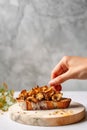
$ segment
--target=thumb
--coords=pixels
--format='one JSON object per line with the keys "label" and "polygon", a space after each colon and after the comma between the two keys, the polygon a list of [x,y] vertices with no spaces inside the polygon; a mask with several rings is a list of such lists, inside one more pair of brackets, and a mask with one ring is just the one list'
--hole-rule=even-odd
{"label": "thumb", "polygon": [[50,86],[55,86],[60,84],[69,79],[70,79],[70,72],[68,71],[64,73],[51,80],[49,83]]}

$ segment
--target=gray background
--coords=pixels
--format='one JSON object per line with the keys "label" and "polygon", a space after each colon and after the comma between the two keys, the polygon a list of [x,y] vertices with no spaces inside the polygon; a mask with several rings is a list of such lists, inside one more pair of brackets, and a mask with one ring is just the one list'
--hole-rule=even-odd
{"label": "gray background", "polygon": [[[43,85],[47,84],[50,79],[50,75],[53,68],[59,61],[64,55],[70,55],[83,56],[87,57],[87,0],[0,0],[0,83],[5,82],[8,84],[9,88],[14,88],[12,89],[18,90],[25,89],[23,88],[29,89],[33,87],[37,84],[39,85]],[[75,80],[68,80],[70,81],[66,81],[63,85],[63,90],[87,90],[87,81]]]}

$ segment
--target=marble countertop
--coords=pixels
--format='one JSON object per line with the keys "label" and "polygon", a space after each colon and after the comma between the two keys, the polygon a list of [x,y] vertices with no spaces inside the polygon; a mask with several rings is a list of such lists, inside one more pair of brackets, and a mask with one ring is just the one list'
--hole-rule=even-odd
{"label": "marble countertop", "polygon": [[[12,129],[17,130],[21,130],[19,129],[24,130],[24,129],[28,130],[30,129],[33,130],[37,130],[41,129],[39,130],[44,130],[45,127],[45,130],[57,130],[59,128],[61,130],[72,130],[78,128],[79,128],[79,130],[85,129],[87,126],[87,113],[86,111],[86,116],[84,120],[83,120],[78,123],[68,125],[64,126],[50,127],[33,126],[26,125],[18,123],[17,123],[13,121],[9,118],[8,112],[5,113],[1,115],[0,116],[0,126],[1,130],[9,130],[7,129],[12,130]],[[84,105],[86,109],[87,112],[87,92],[85,91],[65,91],[64,90],[63,95],[67,97],[71,97],[73,101],[78,102]],[[18,93],[17,91],[15,94],[15,97]]]}

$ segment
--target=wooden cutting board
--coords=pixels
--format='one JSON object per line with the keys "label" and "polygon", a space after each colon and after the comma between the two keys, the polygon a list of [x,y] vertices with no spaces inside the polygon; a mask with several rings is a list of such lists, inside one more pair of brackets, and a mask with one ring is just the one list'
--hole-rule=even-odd
{"label": "wooden cutting board", "polygon": [[84,118],[85,116],[85,108],[82,104],[75,102],[71,102],[71,103],[69,107],[70,108],[65,109],[61,109],[45,110],[35,110],[31,111],[23,110],[17,103],[10,107],[9,112],[10,118],[15,121],[19,123],[25,124],[27,125],[42,126],[57,126],[70,124],[78,122]]}

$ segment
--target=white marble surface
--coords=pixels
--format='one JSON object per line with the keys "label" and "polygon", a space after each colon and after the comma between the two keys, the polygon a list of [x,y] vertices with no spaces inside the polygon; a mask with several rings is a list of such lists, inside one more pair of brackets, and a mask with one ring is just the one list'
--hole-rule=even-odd
{"label": "white marble surface", "polygon": [[[64,55],[70,55],[87,56],[87,0],[0,0],[0,82],[1,84],[4,80],[8,84],[10,88],[14,88],[16,90],[20,90],[24,88],[31,88],[36,84],[42,85],[43,84],[47,84],[50,78],[50,73],[53,68]],[[64,84],[64,90],[87,90],[87,81],[78,81],[74,80],[76,81],[70,81]]]}
{"label": "white marble surface", "polygon": [[[15,130],[21,130],[19,129],[24,130],[26,129],[27,130],[31,129],[29,130],[45,130],[43,129],[48,130],[59,130],[57,129],[64,130],[70,130],[77,129],[82,130],[86,128],[87,128],[87,92],[85,91],[76,91],[72,92],[70,91],[66,92],[68,91],[64,92],[64,96],[71,97],[73,101],[79,102],[80,103],[84,105],[86,109],[86,115],[85,119],[78,123],[77,123],[70,125],[63,126],[53,127],[43,127],[39,126],[41,127],[35,126],[29,126],[18,123],[17,123],[13,121],[9,118],[8,113],[3,114],[5,115],[0,115],[0,129],[3,130],[10,130],[14,129]],[[15,96],[19,95],[18,94],[17,92]]]}

